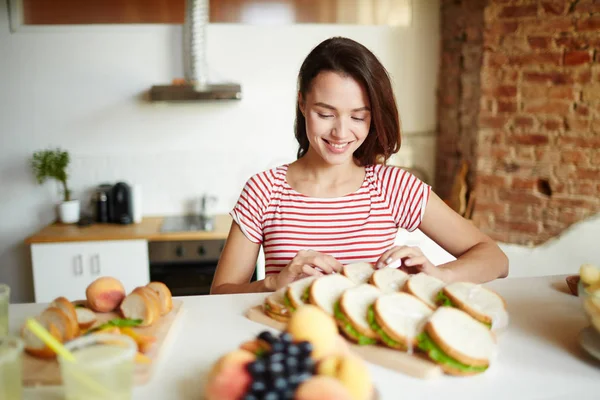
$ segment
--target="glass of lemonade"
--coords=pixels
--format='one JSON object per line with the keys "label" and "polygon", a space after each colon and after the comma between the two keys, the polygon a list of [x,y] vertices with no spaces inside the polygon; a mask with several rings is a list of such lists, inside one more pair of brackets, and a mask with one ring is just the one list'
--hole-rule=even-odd
{"label": "glass of lemonade", "polygon": [[0,283],[0,336],[8,336],[8,311],[10,299],[10,288],[8,285]]}
{"label": "glass of lemonade", "polygon": [[134,362],[137,346],[134,340],[125,335],[103,334],[91,334],[68,342],[64,345],[75,356],[76,362],[69,361],[60,356],[58,358],[60,366],[66,400],[130,400],[132,396],[133,384]]}
{"label": "glass of lemonade", "polygon": [[0,399],[22,399],[22,362],[23,342],[20,338],[8,336],[0,336]]}

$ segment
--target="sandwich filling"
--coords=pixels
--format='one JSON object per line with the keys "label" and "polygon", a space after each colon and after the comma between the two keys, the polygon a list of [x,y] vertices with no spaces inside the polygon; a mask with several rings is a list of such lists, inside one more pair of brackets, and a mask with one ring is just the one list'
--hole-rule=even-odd
{"label": "sandwich filling", "polygon": [[466,372],[484,372],[489,367],[485,366],[472,366],[464,364],[448,355],[436,344],[426,332],[424,332],[417,336],[418,343],[418,347],[422,350],[427,353],[432,360],[439,364],[443,364],[455,369]]}
{"label": "sandwich filling", "polygon": [[[437,294],[436,301],[437,303],[442,306],[447,306],[457,308],[461,309],[459,308],[461,307],[456,306],[448,296],[442,291],[441,291]],[[492,328],[492,324],[490,323],[483,322],[478,320],[478,321],[486,326],[490,329]]]}
{"label": "sandwich filling", "polygon": [[301,298],[301,300],[305,303],[309,303],[309,300],[310,286],[306,288]]}
{"label": "sandwich filling", "polygon": [[287,293],[285,293],[284,298],[284,303],[287,308],[292,312],[295,312],[296,310],[296,309],[292,304]]}
{"label": "sandwich filling", "polygon": [[375,313],[373,305],[368,308],[367,315],[367,320],[372,330],[376,332],[384,343],[390,347],[399,348],[397,347],[405,348],[402,344],[394,340],[385,333],[379,324],[375,321]]}
{"label": "sandwich filling", "polygon": [[335,318],[339,323],[344,332],[356,340],[359,345],[366,345],[375,344],[377,341],[363,335],[354,328],[350,322],[346,317],[341,310],[340,306],[339,301],[334,304],[334,314]]}

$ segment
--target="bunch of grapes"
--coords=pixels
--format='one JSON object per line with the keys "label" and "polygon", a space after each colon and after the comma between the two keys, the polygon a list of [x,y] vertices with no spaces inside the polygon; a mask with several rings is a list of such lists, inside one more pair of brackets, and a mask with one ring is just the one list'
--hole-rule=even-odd
{"label": "bunch of grapes", "polygon": [[311,356],[313,348],[309,341],[295,342],[289,333],[284,332],[277,336],[268,331],[263,331],[257,337],[269,345],[267,350],[260,354],[256,360],[247,366],[248,372],[253,379],[243,400],[292,400],[297,387],[303,382],[311,378],[315,372],[315,361]]}

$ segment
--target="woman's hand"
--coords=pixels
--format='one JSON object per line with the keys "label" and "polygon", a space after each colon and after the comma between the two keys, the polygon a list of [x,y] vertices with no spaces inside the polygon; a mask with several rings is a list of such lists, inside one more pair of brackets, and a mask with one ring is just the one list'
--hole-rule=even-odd
{"label": "woman's hand", "polygon": [[279,272],[279,274],[270,276],[272,283],[269,285],[272,290],[276,290],[289,284],[300,278],[307,276],[320,276],[341,271],[342,264],[333,257],[329,255],[310,250],[300,250],[285,268]]}
{"label": "woman's hand", "polygon": [[436,267],[424,255],[419,247],[403,246],[395,246],[383,253],[376,265],[376,269],[397,265],[396,267],[410,274],[415,274],[421,272],[442,279],[445,272],[443,268]]}

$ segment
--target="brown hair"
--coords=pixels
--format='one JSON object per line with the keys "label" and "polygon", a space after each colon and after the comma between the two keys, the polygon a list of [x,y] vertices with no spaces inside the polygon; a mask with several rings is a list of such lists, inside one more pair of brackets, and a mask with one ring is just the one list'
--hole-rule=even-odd
{"label": "brown hair", "polygon": [[[394,94],[387,71],[373,53],[361,44],[351,39],[340,37],[335,37],[323,41],[311,51],[304,61],[300,69],[298,77],[298,89],[304,100],[311,87],[312,81],[321,71],[331,71],[350,76],[363,85],[369,97],[371,109],[371,124],[368,135],[363,143],[354,153],[354,157],[360,166],[384,162],[400,149],[401,135],[399,117]],[[297,156],[299,159],[307,153],[309,146],[306,130],[306,121],[297,102],[295,126],[295,136],[299,144]]]}

